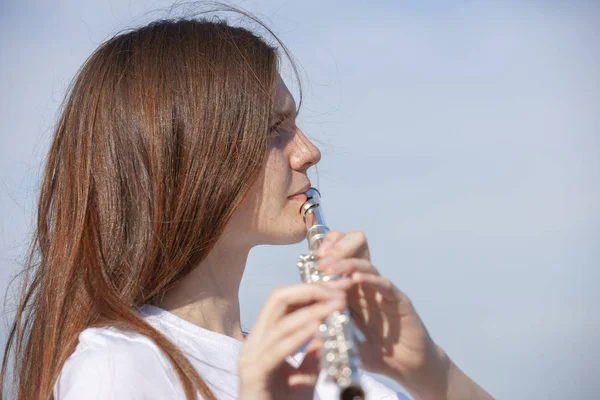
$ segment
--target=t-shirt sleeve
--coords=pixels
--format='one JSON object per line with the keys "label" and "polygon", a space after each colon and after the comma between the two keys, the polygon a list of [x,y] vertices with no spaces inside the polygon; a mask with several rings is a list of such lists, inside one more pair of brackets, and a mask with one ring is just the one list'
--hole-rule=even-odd
{"label": "t-shirt sleeve", "polygon": [[80,335],[80,342],[75,352],[65,362],[54,388],[54,400],[78,400],[82,399],[97,400],[144,400],[184,398],[182,390],[173,369],[157,347],[148,339],[142,340],[125,336],[100,334],[88,330]]}

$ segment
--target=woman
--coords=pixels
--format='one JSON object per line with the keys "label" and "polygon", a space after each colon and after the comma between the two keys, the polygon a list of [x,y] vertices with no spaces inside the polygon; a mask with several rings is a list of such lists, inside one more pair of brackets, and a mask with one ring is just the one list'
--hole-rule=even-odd
{"label": "woman", "polygon": [[[37,230],[16,318],[5,351],[2,374],[5,379],[12,351],[15,399],[118,399],[231,398],[252,399],[329,397],[332,387],[318,380],[317,340],[294,360],[285,359],[315,335],[320,321],[335,310],[350,307],[367,339],[360,349],[363,368],[394,378],[416,398],[490,398],[483,390],[463,374],[431,339],[407,297],[377,272],[370,262],[366,238],[360,233],[330,233],[320,251],[320,269],[347,277],[325,285],[294,285],[274,290],[268,298],[250,334],[245,337],[240,326],[238,289],[250,248],[260,244],[289,244],[304,240],[306,231],[298,210],[309,183],[305,171],[320,160],[320,153],[295,124],[296,106],[278,71],[279,52],[248,30],[211,20],[163,20],[120,34],[102,44],[83,65],[67,95],[48,155],[39,202]],[[392,392],[366,376],[362,377],[369,398],[383,398]]]}

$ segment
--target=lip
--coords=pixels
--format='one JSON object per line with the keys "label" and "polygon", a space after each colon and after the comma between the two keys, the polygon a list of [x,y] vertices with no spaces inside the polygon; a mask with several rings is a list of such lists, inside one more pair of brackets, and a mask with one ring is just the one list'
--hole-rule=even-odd
{"label": "lip", "polygon": [[298,193],[300,194],[293,195],[288,197],[289,200],[295,201],[306,202],[307,198],[306,194],[304,193]]}
{"label": "lip", "polygon": [[296,200],[297,198],[298,200],[302,199],[306,200],[307,198],[305,192],[309,190],[311,188],[311,184],[309,183],[308,183],[295,193],[287,197],[290,199]]}

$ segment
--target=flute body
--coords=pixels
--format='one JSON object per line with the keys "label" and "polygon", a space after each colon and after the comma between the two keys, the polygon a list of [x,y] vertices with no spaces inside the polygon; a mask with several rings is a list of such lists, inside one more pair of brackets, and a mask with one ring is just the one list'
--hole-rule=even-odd
{"label": "flute body", "polygon": [[[341,400],[365,400],[365,394],[360,384],[358,371],[359,359],[356,334],[351,319],[350,313],[347,309],[342,312],[337,311],[328,316],[320,327],[320,335],[323,340],[320,357],[321,363],[321,369],[326,371],[327,377],[338,386]],[[298,258],[297,265],[303,282],[312,284],[340,278],[336,275],[324,275],[317,268],[318,259],[316,253],[329,229],[326,225],[321,206],[320,194],[317,189],[311,188],[306,192],[307,200],[302,206],[300,211],[306,224],[309,253]]]}

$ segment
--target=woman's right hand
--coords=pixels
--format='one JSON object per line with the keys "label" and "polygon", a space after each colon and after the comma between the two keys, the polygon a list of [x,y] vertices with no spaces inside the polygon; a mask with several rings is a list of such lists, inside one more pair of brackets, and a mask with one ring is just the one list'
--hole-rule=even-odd
{"label": "woman's right hand", "polygon": [[352,280],[346,279],[318,284],[306,284],[302,283],[276,289],[271,292],[242,348],[238,362],[240,384],[239,389],[239,398],[263,400],[280,399],[297,400],[312,399],[319,371],[319,360],[317,354],[321,341],[313,340],[301,365],[298,370],[286,362],[286,357],[292,354],[318,333],[319,326],[326,317],[336,310],[346,309],[346,290],[352,286]]}

